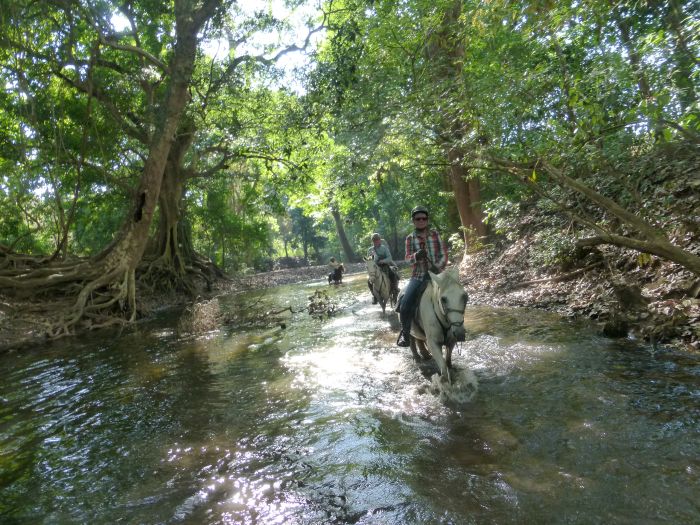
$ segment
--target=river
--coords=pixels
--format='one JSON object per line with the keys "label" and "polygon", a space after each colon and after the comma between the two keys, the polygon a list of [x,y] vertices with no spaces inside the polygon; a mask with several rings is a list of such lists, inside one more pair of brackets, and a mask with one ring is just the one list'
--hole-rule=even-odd
{"label": "river", "polygon": [[[123,333],[111,332],[70,339],[0,357],[4,377],[0,389],[0,519],[1,523],[304,524],[700,523],[700,356],[667,349],[653,349],[631,340],[614,341],[597,336],[591,325],[572,322],[542,311],[468,306],[465,318],[469,338],[453,354],[456,379],[452,389],[442,386],[431,363],[415,364],[408,349],[396,347],[397,316],[371,304],[363,275],[351,275],[337,288],[321,281],[272,288],[220,298],[227,312],[259,313],[284,309],[284,329],[250,323],[195,337],[178,334],[176,318],[167,317]],[[304,308],[316,290],[325,290],[340,310],[329,318],[313,318]]]}

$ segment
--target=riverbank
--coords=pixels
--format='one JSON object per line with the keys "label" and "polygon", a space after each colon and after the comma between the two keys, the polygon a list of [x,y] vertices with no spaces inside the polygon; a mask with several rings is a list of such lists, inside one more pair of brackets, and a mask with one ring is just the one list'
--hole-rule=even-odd
{"label": "riverbank", "polygon": [[[492,247],[466,256],[459,266],[461,279],[470,296],[470,304],[509,307],[526,307],[547,309],[568,317],[585,317],[598,323],[601,334],[610,337],[632,337],[650,342],[672,344],[694,352],[700,350],[700,282],[687,272],[670,263],[658,261],[640,267],[637,254],[614,248],[605,248],[580,260],[578,267],[556,270],[547,270],[530,263],[530,245],[525,238],[499,249]],[[33,305],[0,298],[0,350],[14,349],[45,342],[42,319],[33,313]],[[198,301],[204,301],[218,295],[326,278],[329,270],[325,264],[239,276],[216,282],[212,290],[202,294]],[[182,307],[193,302],[190,298],[175,294],[141,297],[142,318],[147,319],[162,309]],[[346,264],[346,274],[365,272],[365,263]]]}
{"label": "riverbank", "polygon": [[[693,351],[700,351],[700,280],[674,264],[656,260],[640,266],[638,253],[613,247],[603,247],[582,257],[576,265],[567,268],[547,269],[531,263],[530,251],[533,245],[526,237],[511,244],[501,245],[501,250],[492,247],[465,256],[459,267],[461,281],[470,295],[470,304],[500,307],[522,307],[546,309],[571,318],[587,318],[598,324],[601,335],[609,337],[628,337],[643,340],[653,344],[669,344]],[[235,278],[228,286],[228,291],[267,287],[325,278],[328,272],[326,266],[311,266],[302,268],[280,270]],[[346,264],[348,274],[365,271],[365,263]]]}
{"label": "riverbank", "polygon": [[656,259],[640,264],[639,253],[614,247],[602,247],[584,256],[568,268],[548,269],[532,263],[531,248],[534,244],[524,237],[499,249],[493,247],[465,256],[460,266],[461,279],[469,293],[471,303],[498,306],[542,308],[570,317],[584,317],[595,321],[599,326],[601,335],[612,337],[628,337],[643,340],[655,345],[659,343],[669,344],[693,351],[700,351],[700,280],[677,265]]}

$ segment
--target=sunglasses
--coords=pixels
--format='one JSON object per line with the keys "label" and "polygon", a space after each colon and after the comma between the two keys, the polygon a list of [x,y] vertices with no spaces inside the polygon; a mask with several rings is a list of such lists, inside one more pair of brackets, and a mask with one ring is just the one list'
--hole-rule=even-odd
{"label": "sunglasses", "polygon": [[418,217],[414,217],[413,220],[416,221],[427,221],[428,219],[428,217],[426,216],[422,216]]}

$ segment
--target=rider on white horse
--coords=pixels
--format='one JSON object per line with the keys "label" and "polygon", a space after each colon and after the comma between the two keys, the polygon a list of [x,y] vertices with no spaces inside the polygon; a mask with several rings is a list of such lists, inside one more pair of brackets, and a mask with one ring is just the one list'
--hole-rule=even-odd
{"label": "rider on white horse", "polygon": [[[399,277],[394,268],[394,263],[388,246],[382,242],[380,233],[373,233],[371,238],[373,243],[366,255],[373,260],[380,268],[387,273],[391,284],[392,293],[398,294],[398,283]],[[368,279],[368,286],[373,296],[373,300],[372,304],[377,304],[377,298],[374,294],[372,286],[372,282]]]}
{"label": "rider on white horse", "polygon": [[412,264],[413,271],[410,279],[403,291],[404,295],[400,303],[400,319],[402,328],[397,341],[397,346],[410,347],[409,335],[418,298],[423,289],[423,285],[429,278],[428,270],[434,273],[440,273],[446,267],[448,255],[446,246],[442,241],[437,231],[429,229],[428,224],[429,214],[427,208],[420,206],[416,206],[411,213],[415,230],[405,238],[405,260]]}

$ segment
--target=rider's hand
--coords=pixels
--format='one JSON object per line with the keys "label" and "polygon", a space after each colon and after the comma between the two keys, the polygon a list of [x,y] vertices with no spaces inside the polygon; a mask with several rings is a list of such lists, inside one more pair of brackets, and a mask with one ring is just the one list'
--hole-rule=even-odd
{"label": "rider's hand", "polygon": [[415,258],[418,262],[418,260],[423,260],[427,259],[427,253],[425,249],[418,249],[415,254]]}

